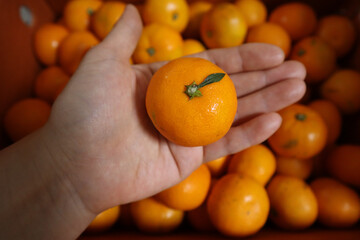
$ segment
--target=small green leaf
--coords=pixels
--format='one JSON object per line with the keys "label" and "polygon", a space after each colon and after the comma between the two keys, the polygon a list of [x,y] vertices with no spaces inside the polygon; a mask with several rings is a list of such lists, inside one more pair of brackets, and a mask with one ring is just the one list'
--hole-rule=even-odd
{"label": "small green leaf", "polygon": [[215,82],[219,82],[225,75],[225,73],[213,73],[206,77],[204,81],[200,84],[199,83],[199,88],[203,87],[207,85]]}
{"label": "small green leaf", "polygon": [[152,56],[156,53],[156,50],[152,47],[148,48],[146,50],[149,55]]}
{"label": "small green leaf", "polygon": [[193,83],[188,85],[185,85],[186,88],[184,92],[185,93],[189,96],[190,100],[195,97],[199,97],[203,95],[202,94],[199,90],[201,88],[207,85],[215,82],[219,82],[225,75],[225,73],[215,73],[208,75],[201,84],[197,85],[194,80]]}
{"label": "small green leaf", "polygon": [[212,38],[213,34],[211,30],[208,30],[206,33],[206,34],[208,38]]}

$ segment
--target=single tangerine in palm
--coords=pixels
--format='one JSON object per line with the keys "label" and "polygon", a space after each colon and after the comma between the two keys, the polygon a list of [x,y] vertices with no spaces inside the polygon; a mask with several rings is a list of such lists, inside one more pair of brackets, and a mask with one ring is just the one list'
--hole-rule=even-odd
{"label": "single tangerine in palm", "polygon": [[231,79],[220,67],[205,59],[188,57],[190,58],[179,58],[168,63],[159,69],[153,76],[148,87],[146,97],[146,106],[147,112],[153,124],[160,133],[169,140],[177,144],[185,146],[203,146],[215,142],[224,136],[229,130],[233,122],[237,109],[237,97],[235,87]]}

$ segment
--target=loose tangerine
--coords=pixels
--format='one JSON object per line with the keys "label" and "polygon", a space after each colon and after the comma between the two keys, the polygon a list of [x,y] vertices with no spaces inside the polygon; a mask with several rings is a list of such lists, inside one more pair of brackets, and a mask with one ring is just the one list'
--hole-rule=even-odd
{"label": "loose tangerine", "polygon": [[60,67],[56,66],[50,66],[50,67],[43,69],[37,76],[35,82],[35,92],[36,96],[43,99],[48,101],[49,103],[53,102],[56,96],[58,91],[66,85],[70,78],[69,75],[64,72]]}
{"label": "loose tangerine", "polygon": [[291,2],[280,5],[274,9],[271,13],[269,17],[269,21],[281,25],[289,34],[292,40],[298,40],[302,38],[306,37],[310,35],[315,31],[317,24],[317,17],[315,12],[313,8],[309,5],[304,3],[296,2]]}
{"label": "loose tangerine", "polygon": [[109,229],[115,224],[119,217],[120,216],[121,208],[120,206],[116,206],[114,207],[113,207],[103,211],[96,216],[87,228],[85,232],[103,232]]}
{"label": "loose tangerine", "polygon": [[237,109],[237,97],[235,88],[233,83],[229,76],[219,67],[207,60],[199,58],[192,58],[179,58],[168,63],[159,69],[153,76],[149,84],[146,96],[146,106],[147,112],[156,129],[165,137],[169,140],[177,144],[185,146],[200,146],[212,143],[223,137],[229,130],[233,122]]}
{"label": "loose tangerine", "polygon": [[15,103],[9,108],[5,114],[4,119],[4,127],[8,135],[14,142],[19,140],[29,134],[33,132],[43,126],[47,121],[50,115],[51,107],[49,103],[43,100],[36,98],[27,98],[19,101]]}
{"label": "loose tangerine", "polygon": [[139,201],[133,202],[130,205],[130,212],[136,226],[141,232],[150,233],[167,233],[172,231],[179,227],[183,220],[184,216],[184,211],[171,208],[151,197],[150,198],[146,198]]}
{"label": "loose tangerine", "polygon": [[34,47],[35,53],[40,62],[48,66],[57,64],[58,59],[58,49],[61,43],[69,33],[69,32],[63,25],[51,23],[48,23],[43,25],[36,31],[34,39]]}
{"label": "loose tangerine", "polygon": [[254,180],[246,177],[242,177],[237,174],[226,174],[216,182],[208,198],[207,205],[209,216],[216,229],[224,235],[231,236],[243,237],[252,235],[259,231],[264,225],[268,217],[270,205],[268,196],[264,187]]}
{"label": "loose tangerine", "polygon": [[196,208],[200,206],[205,200],[209,190],[211,181],[211,175],[209,170],[206,165],[203,164],[186,178],[179,183],[169,188],[162,191],[155,196],[155,198],[169,207],[180,210],[191,210]]}
{"label": "loose tangerine", "polygon": [[183,55],[189,55],[201,52],[206,50],[204,45],[199,41],[195,39],[186,39],[185,41],[184,39],[183,50]]}
{"label": "loose tangerine", "polygon": [[156,23],[165,25],[170,27],[179,32],[183,31],[187,25],[189,20],[189,7],[186,0],[161,0],[163,1],[155,0],[146,0],[143,6],[142,12],[142,16],[145,24],[147,25],[152,23]]}
{"label": "loose tangerine", "polygon": [[167,26],[159,24],[154,23],[144,27],[142,34],[139,40],[136,48],[133,54],[133,59],[135,63],[150,63],[158,61],[166,61],[175,59],[181,57],[183,54],[183,39],[180,33],[173,29]]}
{"label": "loose tangerine", "polygon": [[248,27],[246,21],[244,17],[235,5],[230,3],[219,3],[214,5],[210,10],[203,15],[200,27],[201,38],[205,44],[209,48],[215,48],[232,47],[240,45],[244,42]]}
{"label": "loose tangerine", "polygon": [[99,39],[104,39],[109,33],[112,29],[115,24],[120,18],[125,10],[126,4],[120,1],[107,1],[100,6],[94,14],[92,18],[91,26],[97,37],[101,38]]}
{"label": "loose tangerine", "polygon": [[69,34],[62,42],[58,50],[60,66],[69,74],[71,75],[75,72],[87,51],[92,47],[99,43],[99,40],[89,31],[77,31]]}
{"label": "loose tangerine", "polygon": [[84,0],[75,0],[71,1],[68,1],[64,8],[63,15],[64,22],[68,29],[72,31],[77,31],[88,30],[90,26],[90,21],[91,17],[98,8],[102,5],[102,1],[98,0],[82,1]]}

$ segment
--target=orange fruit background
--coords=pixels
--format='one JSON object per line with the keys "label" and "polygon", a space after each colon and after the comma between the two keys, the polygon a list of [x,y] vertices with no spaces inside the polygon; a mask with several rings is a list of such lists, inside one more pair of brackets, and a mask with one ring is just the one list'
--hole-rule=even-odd
{"label": "orange fruit background", "polygon": [[360,199],[358,193],[354,190],[340,182],[330,178],[319,178],[313,181],[312,181],[310,185],[317,199],[319,208],[319,212],[318,221],[323,225],[330,227],[334,227],[338,228],[345,227],[350,227],[356,224],[360,217]]}
{"label": "orange fruit background", "polygon": [[[120,220],[104,216],[98,226],[110,224],[98,231],[95,239],[105,234],[122,236],[122,231],[135,231],[154,234],[176,234],[190,228],[190,236],[197,235],[196,230],[227,235],[248,236],[264,229],[258,236],[292,236],[298,238],[306,235],[340,239],[356,239],[359,234],[358,227],[359,190],[360,104],[360,34],[360,2],[355,0],[303,1],[217,0],[111,1],[89,0],[73,0],[69,1],[51,1],[40,9],[40,1],[28,1],[35,20],[32,25],[22,25],[19,19],[19,9],[7,8],[13,1],[4,1],[3,18],[13,24],[1,24],[4,35],[0,42],[2,68],[0,86],[0,115],[2,126],[0,134],[0,145],[5,146],[19,140],[44,126],[51,112],[51,105],[61,93],[88,50],[103,40],[121,17],[128,2],[135,2],[143,21],[143,34],[131,59],[130,64],[139,64],[172,60],[211,48],[239,46],[248,42],[263,42],[276,45],[283,49],[287,59],[300,61],[306,68],[307,95],[300,101],[302,105],[315,111],[323,122],[311,118],[312,126],[308,125],[297,128],[293,118],[283,117],[283,125],[294,124],[293,131],[285,133],[280,129],[262,144],[268,151],[257,150],[244,160],[230,167],[230,159],[255,149],[251,147],[240,152],[204,164],[202,177],[198,177],[186,184],[187,179],[163,193],[171,205],[175,202],[192,210],[175,210],[157,199],[160,195],[122,205]],[[238,193],[251,193],[258,202],[267,202],[259,186],[273,186],[279,177],[287,179],[284,184],[295,191],[285,191],[277,198],[274,190],[265,193],[272,196],[270,219],[265,208],[260,212],[251,211],[250,218],[235,214],[240,209],[218,198],[216,207],[208,209],[209,198],[216,183],[229,175],[228,169],[241,169],[234,179],[255,176],[262,184],[256,183],[249,177],[246,184]],[[210,88],[215,92],[205,101],[195,98],[191,100],[183,93],[184,89],[192,81],[179,83],[179,97],[172,108],[178,109],[180,103],[196,102],[194,109],[207,104],[211,105],[211,99],[219,96],[229,102],[226,109],[210,122],[221,124],[222,135],[231,124],[236,107],[236,95],[229,79],[223,92],[217,89],[224,79],[200,89],[203,95],[211,93]],[[188,63],[180,61],[174,69],[190,76],[199,75],[199,84],[214,68],[198,60]],[[310,128],[320,130],[318,143],[301,144],[288,152],[280,150],[275,145],[288,142],[291,147],[299,139],[304,139]],[[190,121],[198,120],[205,141],[188,143],[194,136],[185,136],[182,144],[206,144],[217,139],[204,126],[204,120],[193,116]],[[184,116],[172,116],[167,125],[184,130]],[[211,222],[210,213],[219,217],[232,219],[231,224],[226,225],[216,220]],[[191,197],[185,197],[181,185],[191,186],[195,189]],[[315,195],[318,205],[317,225],[313,220],[316,211],[308,185]],[[282,232],[282,229],[311,229],[304,231]],[[308,205],[294,206],[300,198]],[[216,191],[228,191],[224,183]],[[249,190],[249,185],[258,190],[257,195]],[[85,239],[92,232],[87,230],[85,235],[80,237]],[[182,66],[192,66],[188,73]],[[172,90],[166,96],[177,96]],[[160,106],[167,100],[159,98]],[[201,238],[213,237],[205,233]],[[331,200],[323,196],[331,194]],[[261,224],[264,217],[268,223]],[[346,203],[350,210],[342,207]],[[177,75],[174,79],[185,78]],[[54,13],[47,12],[54,8]],[[273,216],[280,212],[280,217]],[[199,68],[194,68],[199,62]]]}
{"label": "orange fruit background", "polygon": [[145,0],[142,10],[142,17],[145,24],[149,24],[153,23],[162,24],[170,27],[179,32],[182,32],[186,27],[189,21],[189,7],[186,0],[161,0],[163,1],[155,0]]}
{"label": "orange fruit background", "polygon": [[207,207],[210,218],[216,229],[227,236],[234,236],[241,237],[253,235],[260,230],[267,220],[269,209],[269,200],[266,192],[263,186],[254,180],[247,177],[242,177],[237,174],[227,174],[216,182],[208,198]]}
{"label": "orange fruit background", "polygon": [[259,145],[255,145],[233,155],[230,159],[228,167],[228,173],[236,173],[253,179],[258,182],[262,185],[265,186],[270,179],[274,173],[276,168],[276,160],[274,155],[270,149],[260,143]]}
{"label": "orange fruit background", "polygon": [[285,3],[279,6],[272,11],[269,17],[269,21],[281,25],[289,34],[292,40],[298,40],[307,36],[309,36],[316,30],[317,22],[317,17],[315,11],[308,5],[304,3],[296,2],[291,2],[289,3]]}
{"label": "orange fruit background", "polygon": [[36,98],[27,98],[18,101],[11,106],[7,111],[4,117],[4,127],[8,135],[13,142],[17,141],[29,134],[35,131],[44,125],[47,121],[50,115],[51,107],[49,103],[43,100]]}
{"label": "orange fruit background", "polygon": [[34,47],[35,53],[39,61],[46,65],[55,65],[58,60],[58,52],[57,50],[64,39],[69,34],[69,30],[63,26],[59,24],[52,23],[48,23],[41,26],[36,32],[34,38]]}
{"label": "orange fruit background", "polygon": [[172,60],[179,57],[183,56],[183,40],[179,32],[167,26],[155,23],[144,26],[142,34],[139,40],[136,48],[133,54],[133,59],[135,63],[150,63],[158,61],[163,61]]}
{"label": "orange fruit background", "polygon": [[311,158],[323,150],[327,141],[327,127],[325,122],[319,113],[307,106],[300,104],[294,104],[279,111],[279,113],[283,120],[280,128],[267,140],[273,150],[279,155],[285,157],[293,157],[303,159]]}
{"label": "orange fruit background", "polygon": [[279,47],[283,50],[285,57],[289,55],[291,47],[291,40],[289,35],[284,28],[277,24],[268,22],[266,23],[262,23],[258,24],[250,29],[247,36],[246,42],[250,42],[248,43],[254,42],[267,43],[275,45]]}
{"label": "orange fruit background", "polygon": [[245,39],[247,30],[247,26],[246,21],[240,11],[233,4],[227,3],[221,3],[216,5],[204,14],[201,24],[200,29],[201,38],[205,44],[209,48],[214,48],[231,47],[239,45],[243,43]]}
{"label": "orange fruit background", "polygon": [[146,198],[141,200],[131,203],[130,207],[130,211],[135,224],[138,229],[143,232],[148,233],[166,233],[171,231],[179,227],[184,217],[184,211],[180,210],[173,209],[167,206],[153,198]]}
{"label": "orange fruit background", "polygon": [[191,210],[196,208],[200,206],[204,202],[210,187],[211,177],[210,171],[208,170],[207,166],[203,164],[199,168],[194,171],[186,178],[179,183],[171,187],[156,194],[155,198],[166,205],[172,208],[180,210]]}
{"label": "orange fruit background", "polygon": [[94,233],[97,232],[103,232],[108,230],[115,224],[119,217],[121,213],[121,208],[120,206],[116,206],[114,207],[113,207],[103,211],[97,215],[89,225],[85,231]]}
{"label": "orange fruit background", "polygon": [[276,175],[270,182],[267,187],[267,192],[269,196],[271,208],[269,216],[272,222],[283,229],[294,230],[304,229],[312,225],[316,221],[318,214],[318,206],[316,198],[311,188],[304,180],[294,177],[280,175]]}

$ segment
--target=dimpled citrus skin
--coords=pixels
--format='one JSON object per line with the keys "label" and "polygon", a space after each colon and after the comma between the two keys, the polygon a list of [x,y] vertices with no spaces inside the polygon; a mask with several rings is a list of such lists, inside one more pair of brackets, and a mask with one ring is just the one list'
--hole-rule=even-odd
{"label": "dimpled citrus skin", "polygon": [[158,70],[154,75],[149,84],[146,97],[146,106],[148,114],[157,130],[165,137],[169,140],[177,144],[185,146],[200,146],[212,143],[224,136],[230,128],[233,122],[237,108],[237,97],[235,88],[233,82],[227,74],[218,82],[214,82],[199,89],[203,96],[190,99],[188,95],[184,92],[186,88],[185,86],[193,83],[200,84],[209,75],[215,73],[225,73],[222,69],[209,61],[199,58],[179,58],[168,63]]}

